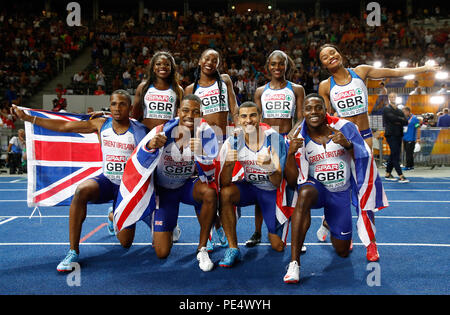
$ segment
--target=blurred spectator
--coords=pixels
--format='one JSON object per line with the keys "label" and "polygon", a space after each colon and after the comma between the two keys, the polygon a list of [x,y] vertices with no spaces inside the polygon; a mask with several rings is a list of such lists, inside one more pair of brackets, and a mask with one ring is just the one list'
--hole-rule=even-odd
{"label": "blurred spectator", "polygon": [[400,166],[400,157],[403,134],[403,126],[407,126],[408,122],[403,112],[397,108],[396,100],[397,94],[391,92],[388,96],[389,104],[383,108],[383,123],[385,127],[385,137],[390,149],[390,155],[387,162],[386,169],[385,180],[396,181],[399,180],[390,174],[394,168],[400,178],[399,182],[405,183],[410,182],[405,177]]}
{"label": "blurred spectator", "polygon": [[2,122],[3,128],[15,129],[14,118],[11,114],[10,111],[10,107],[8,104],[4,104],[0,111],[0,114]]}
{"label": "blurred spectator", "polygon": [[8,100],[8,104],[11,105],[13,104],[18,105],[20,104],[20,99],[15,86],[14,84],[10,84],[9,87],[6,92],[6,99]]}
{"label": "blurred spectator", "polygon": [[102,69],[99,69],[95,77],[96,81],[96,85],[98,86],[99,85],[103,87],[106,87],[105,76]]}
{"label": "blurred spectator", "polygon": [[10,169],[10,174],[15,174],[16,172],[21,175],[24,171],[24,168],[22,164],[23,161],[26,161],[26,157],[25,152],[26,148],[25,133],[24,129],[18,129],[18,135],[11,138],[9,142],[8,148],[7,162]]}
{"label": "blurred spectator", "polygon": [[60,93],[62,95],[66,95],[67,93],[67,89],[65,89],[61,83],[58,83],[56,88],[55,90],[56,94]]}
{"label": "blurred spectator", "polygon": [[35,70],[32,70],[29,77],[29,81],[30,87],[34,90],[36,89],[41,81],[41,80],[40,76],[36,74]]}
{"label": "blurred spectator", "polygon": [[388,93],[388,91],[386,87],[385,88],[385,84],[384,82],[380,82],[378,95],[387,95]]}
{"label": "blurred spectator", "polygon": [[83,71],[80,71],[76,73],[73,77],[73,81],[76,83],[81,84],[84,80],[84,75]]}
{"label": "blurred spectator", "polygon": [[122,81],[124,89],[128,89],[131,88],[131,75],[129,69],[127,68],[122,74]]}
{"label": "blurred spectator", "polygon": [[449,110],[448,108],[444,108],[443,110],[443,114],[438,118],[437,125],[435,126],[440,127],[450,127],[450,121]]}
{"label": "blurred spectator", "polygon": [[61,92],[58,92],[57,94],[57,98],[53,100],[53,107],[52,111],[59,112],[65,112],[67,107],[67,101],[64,97],[63,99]]}
{"label": "blurred spectator", "polygon": [[104,88],[100,85],[98,85],[97,90],[94,91],[94,95],[104,95],[107,93],[102,89]]}
{"label": "blurred spectator", "polygon": [[120,79],[120,75],[118,74],[116,74],[112,82],[112,91],[115,91],[122,88],[123,84],[122,86],[122,80]]}
{"label": "blurred spectator", "polygon": [[416,80],[414,82],[414,90],[410,92],[409,96],[410,95],[421,95],[426,94],[425,90],[421,87],[420,88],[419,82],[420,81]]}
{"label": "blurred spectator", "polygon": [[417,131],[420,126],[420,122],[418,118],[412,113],[409,107],[406,106],[402,109],[405,116],[408,120],[408,124],[405,132],[403,136],[403,143],[406,159],[405,166],[402,170],[410,170],[414,169],[414,150],[416,142],[420,142],[420,139],[417,139]]}

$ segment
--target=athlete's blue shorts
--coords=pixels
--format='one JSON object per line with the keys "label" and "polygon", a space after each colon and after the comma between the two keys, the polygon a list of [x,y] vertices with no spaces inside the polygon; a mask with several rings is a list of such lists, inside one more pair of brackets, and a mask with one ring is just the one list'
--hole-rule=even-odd
{"label": "athlete's blue shorts", "polygon": [[351,188],[341,192],[331,192],[326,189],[325,186],[314,178],[310,177],[305,183],[299,185],[299,189],[303,186],[310,185],[316,188],[318,192],[318,198],[316,202],[312,207],[312,209],[317,209],[324,208],[325,219],[330,229],[330,231],[333,237],[340,240],[351,240],[352,236],[352,225],[351,202]]}
{"label": "athlete's blue shorts", "polygon": [[239,190],[240,194],[240,202],[235,206],[242,207],[258,204],[260,207],[263,217],[263,219],[267,227],[269,233],[278,235],[284,242],[286,222],[282,226],[278,221],[276,215],[276,190],[270,191],[260,189],[248,182],[244,181],[237,181],[237,182],[232,183],[236,185]]}
{"label": "athlete's blue shorts", "polygon": [[372,138],[373,136],[371,129],[372,128],[368,128],[368,129],[360,131],[360,134],[364,140],[365,139]]}
{"label": "athlete's blue shorts", "polygon": [[98,200],[92,202],[92,203],[97,204],[107,203],[112,201],[113,203],[113,208],[115,208],[115,204],[117,197],[120,185],[119,185],[112,183],[103,173],[91,179],[95,180],[98,183],[99,187],[99,196]]}
{"label": "athlete's blue shorts", "polygon": [[153,232],[162,232],[173,231],[177,224],[180,203],[194,206],[197,214],[200,213],[201,207],[202,204],[194,200],[193,193],[194,185],[198,178],[189,178],[182,187],[175,189],[168,189],[161,186],[156,186],[156,192],[159,205],[154,212],[153,221]]}

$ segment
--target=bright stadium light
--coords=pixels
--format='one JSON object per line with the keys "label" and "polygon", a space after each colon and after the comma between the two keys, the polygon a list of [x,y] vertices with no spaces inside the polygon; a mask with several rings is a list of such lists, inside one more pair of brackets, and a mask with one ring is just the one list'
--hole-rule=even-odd
{"label": "bright stadium light", "polygon": [[430,103],[434,105],[442,105],[445,101],[445,100],[444,96],[440,95],[436,95],[431,97],[430,98]]}
{"label": "bright stadium light", "polygon": [[413,74],[409,75],[407,75],[403,77],[405,80],[411,80],[415,78],[415,75]]}
{"label": "bright stadium light", "polygon": [[436,73],[435,78],[439,80],[446,80],[448,77],[448,72],[442,71],[440,71]]}
{"label": "bright stadium light", "polygon": [[267,7],[270,11],[272,8],[272,6],[270,5]]}
{"label": "bright stadium light", "polygon": [[376,68],[380,68],[382,65],[381,61],[375,61],[373,64],[374,67]]}
{"label": "bright stadium light", "polygon": [[406,61],[402,61],[399,63],[399,67],[404,68],[408,66],[408,62]]}

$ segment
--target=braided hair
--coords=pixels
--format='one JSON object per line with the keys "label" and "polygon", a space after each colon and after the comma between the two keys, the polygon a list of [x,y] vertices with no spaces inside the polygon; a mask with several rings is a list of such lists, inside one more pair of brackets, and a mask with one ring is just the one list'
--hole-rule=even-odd
{"label": "braided hair", "polygon": [[[192,94],[194,94],[197,89],[201,74],[201,67],[202,66],[198,65],[195,70],[194,73],[194,84]],[[222,95],[222,82],[221,75],[218,69],[217,68],[214,74],[216,80],[218,84],[219,92],[219,100],[221,99]],[[219,63],[220,61],[220,56],[219,52],[211,48],[209,48],[202,52],[200,59],[207,53],[211,51],[217,53],[219,57]]]}

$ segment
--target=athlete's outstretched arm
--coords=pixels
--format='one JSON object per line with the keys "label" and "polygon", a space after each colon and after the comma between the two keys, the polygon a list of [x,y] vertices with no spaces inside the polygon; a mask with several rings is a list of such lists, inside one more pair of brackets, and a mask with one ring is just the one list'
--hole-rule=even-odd
{"label": "athlete's outstretched arm", "polygon": [[368,78],[378,79],[392,77],[401,77],[406,75],[417,74],[430,71],[438,71],[441,67],[437,65],[425,65],[420,67],[410,68],[394,68],[396,69],[388,68],[376,68],[372,66],[368,65],[360,65],[354,69],[357,74],[364,80]]}
{"label": "athlete's outstretched arm", "polygon": [[38,125],[47,129],[59,132],[67,132],[86,133],[90,133],[98,131],[99,127],[103,124],[105,118],[99,118],[86,121],[67,121],[59,119],[51,119],[34,116],[27,115],[24,111],[13,105],[12,109],[12,113],[22,120]]}

